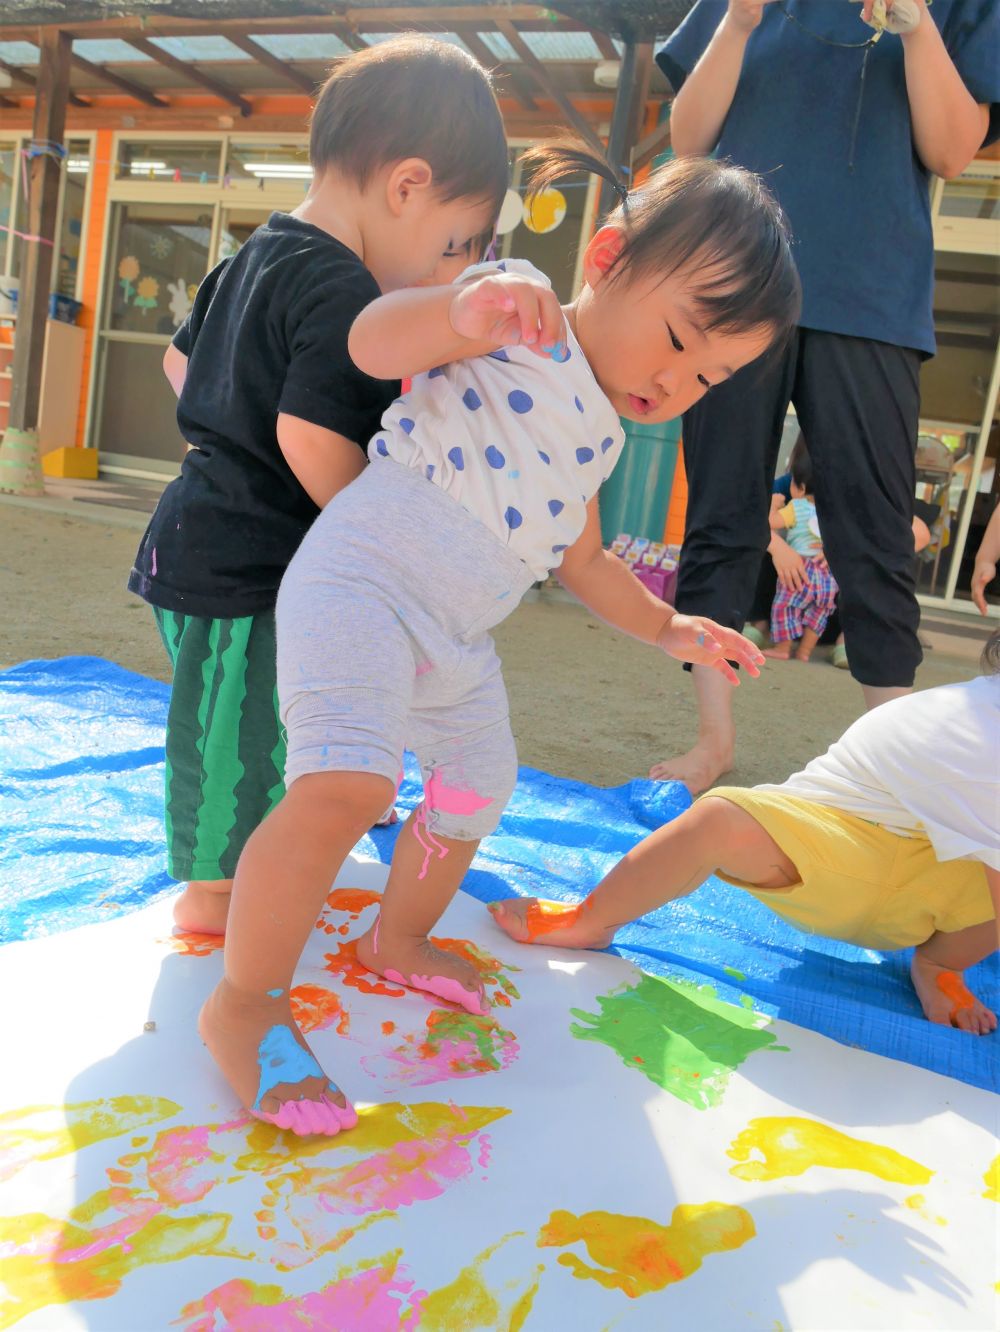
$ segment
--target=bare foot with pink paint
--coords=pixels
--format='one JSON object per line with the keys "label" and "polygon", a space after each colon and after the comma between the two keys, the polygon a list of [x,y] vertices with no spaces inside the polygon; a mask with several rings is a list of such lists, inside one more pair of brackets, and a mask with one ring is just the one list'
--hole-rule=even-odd
{"label": "bare foot with pink paint", "polygon": [[199,1015],[198,1030],[219,1068],[243,1105],[257,1118],[302,1136],[315,1135],[332,1136],[357,1124],[358,1115],[337,1086],[325,1074],[292,1017],[289,996],[285,991],[273,991],[263,996],[239,994],[224,978],[207,1000]]}
{"label": "bare foot with pink paint", "polygon": [[224,935],[226,928],[233,884],[232,879],[214,881],[189,881],[174,904],[173,916],[176,928],[189,933]]}
{"label": "bare foot with pink paint", "polygon": [[919,949],[914,954],[911,966],[911,978],[925,1015],[931,1022],[941,1025],[952,1026],[972,1034],[987,1035],[997,1029],[997,1015],[982,1003],[966,986],[962,973],[940,966],[921,955]]}
{"label": "bare foot with pink paint", "polygon": [[615,928],[603,927],[588,918],[588,900],[575,904],[571,904],[530,897],[526,898],[516,897],[488,904],[488,909],[496,922],[515,942],[541,944],[556,947],[587,949],[604,949],[614,940]]}
{"label": "bare foot with pink paint", "polygon": [[357,942],[357,957],[364,967],[389,981],[422,991],[455,1004],[475,1015],[488,1014],[489,1008],[481,978],[475,968],[465,959],[439,949],[426,938],[395,937],[386,930],[380,916],[374,924]]}

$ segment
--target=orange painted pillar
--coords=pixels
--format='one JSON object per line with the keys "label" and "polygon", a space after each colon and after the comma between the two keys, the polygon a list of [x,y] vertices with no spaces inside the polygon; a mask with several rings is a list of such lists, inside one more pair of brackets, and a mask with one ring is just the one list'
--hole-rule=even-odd
{"label": "orange painted pillar", "polygon": [[79,448],[84,445],[89,388],[94,370],[98,313],[97,305],[101,276],[102,255],[108,206],[108,192],[112,169],[112,152],[113,130],[100,130],[95,134],[88,214],[86,221],[86,250],[83,256],[83,281],[80,296],[83,305],[79,321],[85,332],[85,340],[80,402],[78,413],[76,443]]}
{"label": "orange painted pillar", "polygon": [[683,540],[688,492],[682,447],[678,449],[677,459],[663,539],[666,544],[680,545]]}

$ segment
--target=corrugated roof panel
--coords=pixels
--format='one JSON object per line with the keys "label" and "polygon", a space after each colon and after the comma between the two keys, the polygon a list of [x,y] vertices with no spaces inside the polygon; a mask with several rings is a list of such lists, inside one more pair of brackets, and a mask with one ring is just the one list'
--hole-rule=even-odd
{"label": "corrugated roof panel", "polygon": [[207,36],[166,37],[158,36],[151,38],[152,43],[178,59],[194,63],[203,62],[231,62],[247,60],[244,53],[220,36]]}
{"label": "corrugated roof panel", "polygon": [[276,57],[287,60],[323,60],[342,56],[348,53],[350,48],[334,35],[317,33],[304,34],[261,35],[254,32],[251,37]]}
{"label": "corrugated roof panel", "polygon": [[[601,58],[599,50],[589,33],[554,32],[550,33],[524,32],[520,34],[526,44],[539,59],[554,61],[595,61]],[[505,38],[498,33],[483,32],[481,36],[484,42],[497,58],[506,62],[517,62],[519,57]]]}
{"label": "corrugated roof panel", "polygon": [[37,65],[39,61],[39,49],[31,43],[20,41],[0,42],[0,58],[10,65],[24,66]]}
{"label": "corrugated roof panel", "polygon": [[[387,41],[400,35],[398,32],[374,33],[365,32],[362,36],[367,43],[374,45]],[[427,32],[426,36],[440,40],[448,44],[465,48],[457,34],[451,33]]]}
{"label": "corrugated roof panel", "polygon": [[114,63],[152,61],[152,58],[121,40],[111,38],[107,39],[88,39],[74,40],[73,51],[91,62],[103,64]]}

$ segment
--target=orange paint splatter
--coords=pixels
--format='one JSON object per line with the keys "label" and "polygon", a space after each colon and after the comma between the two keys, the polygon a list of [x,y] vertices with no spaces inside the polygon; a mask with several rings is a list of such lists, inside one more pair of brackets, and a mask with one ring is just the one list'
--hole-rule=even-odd
{"label": "orange paint splatter", "polygon": [[955,1017],[957,1013],[974,1007],[976,1003],[975,998],[965,985],[961,976],[951,971],[942,971],[936,978],[937,988],[952,1002],[951,1017]]}
{"label": "orange paint splatter", "polygon": [[567,1211],[555,1211],[539,1234],[538,1247],[565,1247],[582,1241],[590,1258],[601,1266],[589,1267],[575,1253],[563,1253],[557,1261],[579,1279],[591,1279],[608,1288],[621,1290],[631,1298],[660,1290],[695,1273],[707,1255],[737,1249],[756,1235],[753,1219],[743,1208],[711,1201],[701,1205],[677,1205],[667,1226],[646,1218],[596,1211],[577,1216]]}
{"label": "orange paint splatter", "polygon": [[403,997],[407,992],[404,988],[388,984],[369,971],[357,959],[357,941],[351,940],[338,945],[335,953],[326,954],[324,960],[325,968],[332,974],[340,977],[345,985],[366,994],[375,994],[393,997]]}
{"label": "orange paint splatter", "polygon": [[431,942],[437,947],[465,960],[476,970],[488,990],[492,987],[488,997],[491,1004],[509,1007],[512,999],[520,998],[519,992],[504,971],[517,971],[521,968],[504,963],[467,940],[436,937],[432,937]]}
{"label": "orange paint splatter", "polygon": [[525,922],[530,940],[534,941],[538,936],[563,929],[577,923],[586,903],[570,904],[542,899],[533,899],[527,909]]}
{"label": "orange paint splatter", "polygon": [[348,1035],[350,1018],[337,994],[323,987],[313,984],[303,984],[293,988],[289,996],[293,1017],[303,1033],[328,1028],[336,1022],[337,1035]]}
{"label": "orange paint splatter", "polygon": [[221,935],[198,933],[185,931],[176,933],[170,937],[169,942],[173,951],[182,955],[197,956],[206,956],[224,948],[225,938]]}
{"label": "orange paint splatter", "polygon": [[396,1024],[391,1021],[384,1021],[381,1025],[382,1034],[389,1036],[395,1031]]}
{"label": "orange paint splatter", "polygon": [[327,898],[327,905],[332,909],[359,915],[368,907],[381,902],[381,894],[376,891],[356,888],[339,888],[331,891]]}

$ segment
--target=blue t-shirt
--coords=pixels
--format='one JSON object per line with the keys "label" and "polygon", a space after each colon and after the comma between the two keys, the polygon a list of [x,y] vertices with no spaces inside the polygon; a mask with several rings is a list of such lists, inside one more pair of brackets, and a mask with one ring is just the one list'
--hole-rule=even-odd
{"label": "blue t-shirt", "polygon": [[[718,144],[718,155],[763,174],[780,201],[792,226],[795,256],[803,284],[803,327],[874,339],[933,354],[933,243],[929,206],[929,174],[917,158],[913,142],[901,39],[887,33],[870,49],[862,96],[860,82],[865,49],[834,46],[828,42],[864,43],[872,31],[860,19],[860,5],[825,0],[788,0],[765,6],[762,22],[748,40],[739,84]],[[934,0],[930,13],[963,80],[977,102],[991,104],[988,143],[1000,136],[1000,7],[998,0]],[[700,0],[658,53],[657,61],[676,92],[699,60],[727,9],[725,0]],[[858,120],[852,163],[852,130]]]}

